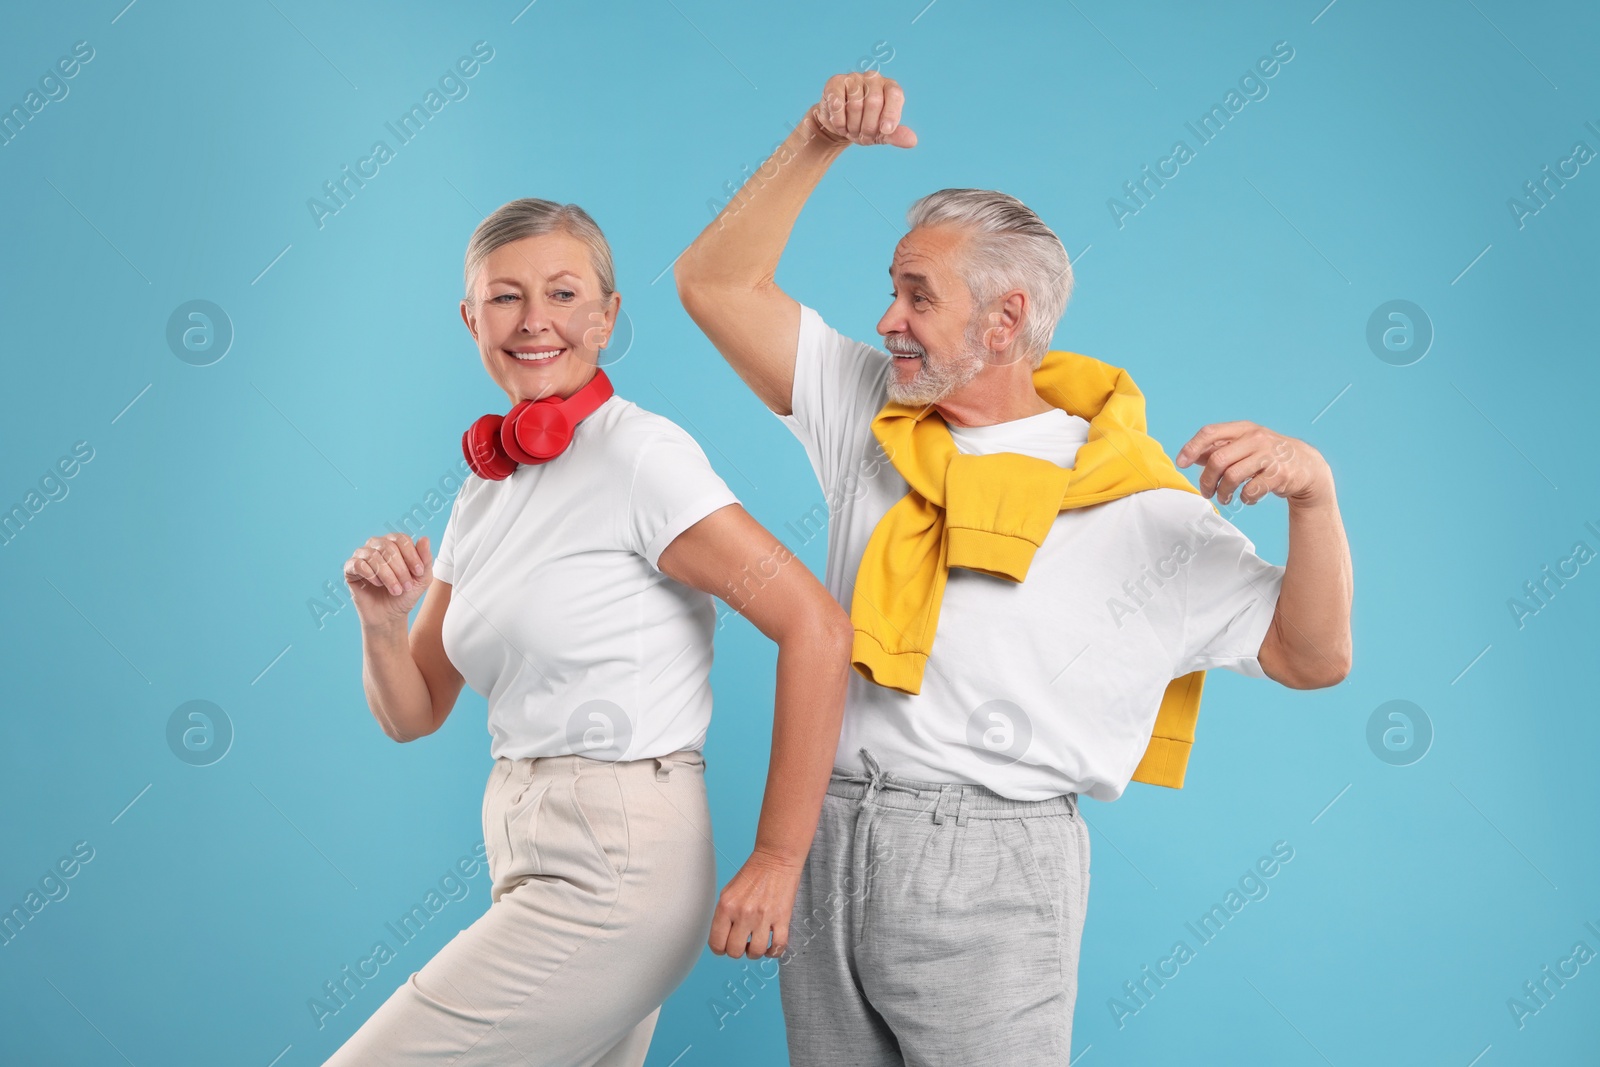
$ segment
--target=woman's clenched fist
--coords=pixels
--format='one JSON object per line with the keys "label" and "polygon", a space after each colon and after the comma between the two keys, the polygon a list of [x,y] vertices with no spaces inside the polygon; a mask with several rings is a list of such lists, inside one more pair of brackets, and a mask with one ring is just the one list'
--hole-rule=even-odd
{"label": "woman's clenched fist", "polygon": [[368,539],[344,564],[344,576],[362,624],[393,625],[397,620],[403,625],[410,612],[431,582],[433,559],[426,535],[415,543],[405,533],[392,533]]}

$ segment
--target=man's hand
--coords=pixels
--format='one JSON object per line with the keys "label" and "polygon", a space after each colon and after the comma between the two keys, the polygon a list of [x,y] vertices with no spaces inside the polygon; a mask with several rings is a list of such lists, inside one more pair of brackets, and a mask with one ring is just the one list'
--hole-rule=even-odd
{"label": "man's hand", "polygon": [[905,95],[896,81],[884,77],[876,71],[833,75],[825,84],[821,100],[810,109],[809,118],[820,136],[842,144],[890,144],[904,148],[914,147],[918,136],[909,128],[899,124]]}
{"label": "man's hand", "polygon": [[1198,481],[1202,496],[1216,496],[1223,504],[1229,503],[1235,490],[1248,480],[1239,497],[1241,504],[1252,505],[1270,492],[1287,499],[1291,505],[1315,504],[1332,495],[1333,483],[1332,470],[1319,452],[1301,440],[1283,436],[1247,420],[1204,425],[1175,456],[1178,468],[1202,461],[1206,463]]}
{"label": "man's hand", "polygon": [[1241,504],[1253,504],[1270,492],[1286,498],[1289,504],[1289,552],[1272,620],[1259,649],[1257,659],[1266,676],[1297,690],[1334,686],[1348,676],[1353,658],[1350,624],[1353,584],[1350,551],[1336,502],[1331,468],[1321,454],[1303,441],[1277,434],[1252,422],[1238,421],[1205,425],[1175,456],[1179,468],[1200,460],[1206,463],[1199,480],[1200,494],[1228,503],[1239,486],[1249,481],[1239,493]]}
{"label": "man's hand", "polygon": [[750,958],[781,956],[788,946],[790,921],[804,863],[789,863],[757,852],[753,854],[723,889],[712,919],[708,945],[713,953],[738,958],[746,955]]}

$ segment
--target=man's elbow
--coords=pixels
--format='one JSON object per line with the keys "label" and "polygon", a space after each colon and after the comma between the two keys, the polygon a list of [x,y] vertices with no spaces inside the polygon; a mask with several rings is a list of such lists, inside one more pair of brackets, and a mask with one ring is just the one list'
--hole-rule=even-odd
{"label": "man's elbow", "polygon": [[1280,679],[1285,685],[1295,689],[1310,690],[1328,688],[1341,684],[1349,675],[1351,668],[1351,657],[1348,653],[1332,657],[1318,656],[1317,662],[1305,664],[1298,670],[1289,671],[1289,680]]}
{"label": "man's elbow", "polygon": [[676,288],[681,302],[686,302],[694,293],[697,287],[697,279],[692,268],[685,262],[687,253],[673,265],[673,275]]}
{"label": "man's elbow", "polygon": [[701,262],[697,249],[692,246],[676,260],[673,266],[673,277],[680,300],[686,306],[703,296],[706,290],[712,283],[712,278]]}
{"label": "man's elbow", "polygon": [[1333,687],[1344,681],[1348,676],[1348,668],[1341,668],[1336,672],[1330,672],[1313,676],[1294,687],[1305,690],[1313,690]]}
{"label": "man's elbow", "polygon": [[1352,655],[1347,649],[1337,660],[1334,668],[1327,681],[1320,687],[1329,687],[1343,682],[1350,674],[1352,667]]}
{"label": "man's elbow", "polygon": [[1340,684],[1348,677],[1352,664],[1352,652],[1348,644],[1341,648],[1315,650],[1303,656],[1291,656],[1278,638],[1276,630],[1271,630],[1258,655],[1258,661],[1267,677],[1289,688],[1304,690],[1328,688]]}
{"label": "man's elbow", "polygon": [[772,273],[749,274],[733,269],[718,269],[696,257],[693,247],[673,265],[674,282],[680,302],[693,318],[717,311],[719,307],[731,308],[742,304],[746,296],[769,296],[777,287]]}
{"label": "man's elbow", "polygon": [[710,284],[706,279],[691,268],[685,268],[681,262],[674,267],[674,277],[679,302],[692,320],[699,324],[703,322],[708,311],[714,303],[710,295]]}

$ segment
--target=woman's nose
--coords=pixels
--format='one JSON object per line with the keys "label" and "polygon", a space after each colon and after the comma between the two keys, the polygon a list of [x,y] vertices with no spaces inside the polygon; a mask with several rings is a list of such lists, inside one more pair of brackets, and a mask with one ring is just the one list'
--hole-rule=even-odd
{"label": "woman's nose", "polygon": [[537,334],[551,325],[551,320],[546,310],[536,303],[530,302],[521,325],[522,329],[531,334]]}

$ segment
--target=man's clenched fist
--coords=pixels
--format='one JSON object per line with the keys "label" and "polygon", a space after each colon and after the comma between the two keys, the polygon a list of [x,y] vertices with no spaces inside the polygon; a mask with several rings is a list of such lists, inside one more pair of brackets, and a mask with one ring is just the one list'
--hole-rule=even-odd
{"label": "man's clenched fist", "polygon": [[910,128],[899,124],[905,95],[897,82],[874,71],[834,75],[825,83],[821,99],[810,111],[811,120],[821,135],[842,144],[890,144],[904,148],[914,147],[918,137]]}

